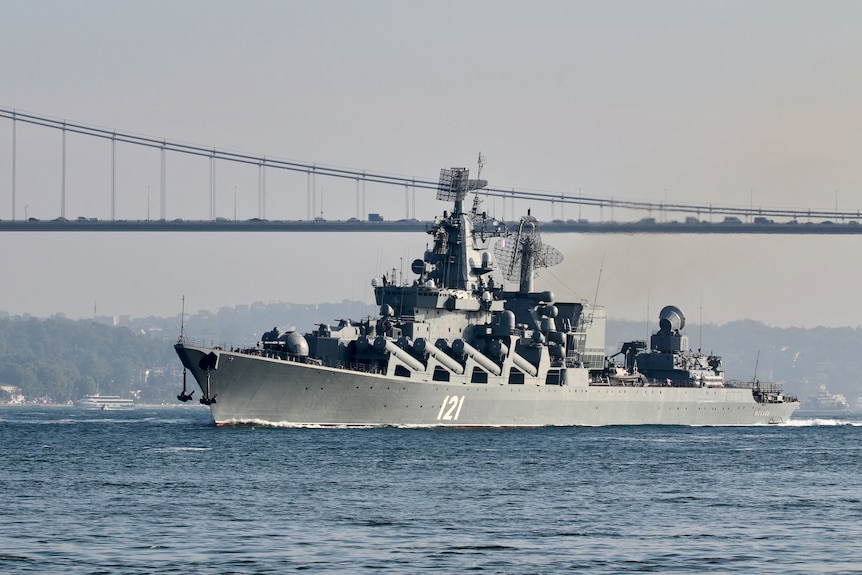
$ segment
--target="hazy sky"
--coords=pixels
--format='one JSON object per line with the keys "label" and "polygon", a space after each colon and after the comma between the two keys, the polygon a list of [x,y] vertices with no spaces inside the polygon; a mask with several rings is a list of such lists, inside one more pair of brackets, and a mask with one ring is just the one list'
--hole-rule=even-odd
{"label": "hazy sky", "polygon": [[[479,150],[488,158],[482,175],[495,186],[657,201],[853,210],[862,208],[862,2],[732,1],[479,2],[283,1],[48,2],[0,0],[0,107],[159,138],[307,162],[434,179],[442,166],[474,166]],[[370,277],[421,255],[428,238],[423,234],[4,234],[0,234],[0,310],[44,316],[59,312],[75,318],[99,314],[166,315],[178,313],[183,293],[190,311],[253,302],[371,300]],[[551,287],[560,298],[597,296],[613,318],[643,319],[668,303],[680,306],[690,319],[717,323],[748,317],[776,325],[862,325],[860,237],[674,236],[600,236],[548,235],[545,239],[565,253],[564,263],[541,274],[536,285]],[[18,124],[16,218],[60,216],[61,148],[60,132]],[[67,135],[66,217],[110,217],[110,146]],[[117,219],[136,219],[159,214],[159,152],[119,145],[117,152]],[[205,219],[209,212],[207,160],[169,156],[167,218]],[[217,165],[219,216],[258,217],[257,169]],[[267,218],[306,218],[309,211],[305,176],[267,173]],[[368,187],[366,208],[393,220],[409,215],[428,220],[444,208],[430,192],[416,191],[415,207],[406,208],[403,190]],[[315,209],[329,219],[356,217],[355,183],[316,180]],[[11,219],[11,122],[0,119],[0,219]],[[540,219],[611,216],[605,212],[516,204],[518,214],[530,207]],[[492,201],[487,210],[502,217],[503,205]]]}

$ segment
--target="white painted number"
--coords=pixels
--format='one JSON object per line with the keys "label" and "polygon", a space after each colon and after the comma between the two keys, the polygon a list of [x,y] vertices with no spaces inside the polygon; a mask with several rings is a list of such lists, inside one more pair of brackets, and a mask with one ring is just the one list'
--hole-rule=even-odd
{"label": "white painted number", "polygon": [[459,397],[455,395],[451,396],[447,395],[444,399],[437,417],[437,420],[444,420],[449,421],[458,419],[461,409],[463,405],[465,396],[461,396]]}

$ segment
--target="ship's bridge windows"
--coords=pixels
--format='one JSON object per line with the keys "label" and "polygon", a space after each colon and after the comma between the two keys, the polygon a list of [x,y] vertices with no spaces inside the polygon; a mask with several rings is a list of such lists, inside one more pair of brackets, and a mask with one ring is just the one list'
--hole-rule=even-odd
{"label": "ship's bridge windows", "polygon": [[471,383],[475,383],[486,384],[488,381],[488,373],[480,368],[478,367],[474,367],[471,378]]}
{"label": "ship's bridge windows", "polygon": [[407,368],[402,365],[396,365],[394,371],[394,375],[396,376],[409,378],[411,377],[411,373]]}
{"label": "ship's bridge windows", "polygon": [[524,384],[524,373],[515,368],[510,368],[508,383],[511,384]]}
{"label": "ship's bridge windows", "polygon": [[435,366],[432,378],[433,381],[448,382],[450,381],[450,374],[447,370],[440,366]]}
{"label": "ship's bridge windows", "polygon": [[549,369],[546,378],[546,385],[560,385],[560,369]]}

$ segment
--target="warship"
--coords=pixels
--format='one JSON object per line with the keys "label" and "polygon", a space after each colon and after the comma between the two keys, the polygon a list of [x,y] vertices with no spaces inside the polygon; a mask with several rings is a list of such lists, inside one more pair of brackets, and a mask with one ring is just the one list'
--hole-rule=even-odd
{"label": "warship", "polygon": [[[786,423],[800,403],[773,384],[725,381],[720,357],[689,351],[682,311],[670,305],[659,313],[659,329],[649,341],[628,341],[610,358],[605,353],[605,308],[586,301],[558,302],[553,292],[534,289],[536,271],[562,262],[563,254],[542,242],[537,220],[529,214],[509,226],[482,213],[479,192],[488,182],[470,179],[467,168],[441,169],[437,198],[454,206],[426,226],[431,238],[423,258],[411,262],[412,279],[404,280],[393,272],[371,280],[379,316],[320,324],[309,333],[274,328],[249,347],[207,345],[187,338],[183,327],[175,349],[184,367],[181,402],[194,399],[185,377],[190,371],[201,392],[200,403],[209,406],[216,425],[256,424],[307,427],[400,426],[515,427],[671,424],[676,425],[749,425]],[[463,205],[470,191],[476,192],[471,209]]]}
{"label": "warship", "polygon": [[802,403],[805,409],[834,411],[835,410],[845,410],[849,408],[849,404],[846,397],[842,394],[835,394],[830,392],[825,384],[820,384],[818,393],[807,398]]}

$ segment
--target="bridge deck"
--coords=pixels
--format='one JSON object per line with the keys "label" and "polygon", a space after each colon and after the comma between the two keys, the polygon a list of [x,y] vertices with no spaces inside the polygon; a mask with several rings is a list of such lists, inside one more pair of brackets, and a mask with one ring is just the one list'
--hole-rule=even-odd
{"label": "bridge deck", "polygon": [[[328,232],[422,232],[428,227],[428,222],[409,220],[375,222],[359,221],[307,221],[285,220],[273,221],[251,220],[239,221],[173,220],[169,221],[145,220],[110,221],[106,220],[66,221],[58,220],[20,221],[0,221],[0,232]],[[855,222],[843,223],[824,222],[818,223],[722,223],[636,222],[577,222],[554,221],[539,223],[544,233],[625,234],[778,234],[786,235],[803,234],[833,235],[862,234],[862,226]],[[517,223],[509,223],[509,229],[517,229]]]}

